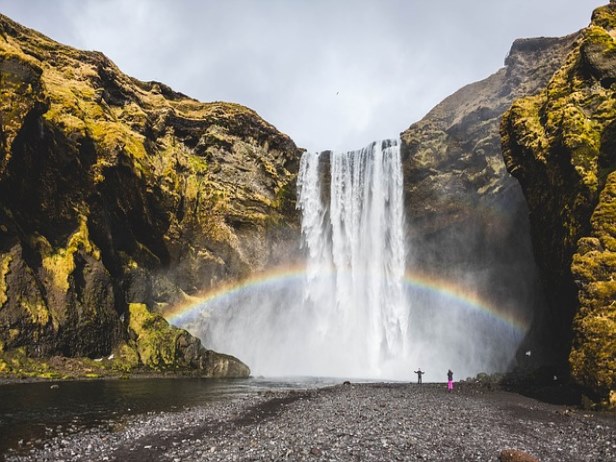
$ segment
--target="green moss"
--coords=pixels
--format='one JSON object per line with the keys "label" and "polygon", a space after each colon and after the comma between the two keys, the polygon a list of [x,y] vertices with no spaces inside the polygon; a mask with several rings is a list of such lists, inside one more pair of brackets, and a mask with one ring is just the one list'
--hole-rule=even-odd
{"label": "green moss", "polygon": [[616,15],[614,9],[614,5],[607,5],[594,9],[592,16],[592,23],[597,26],[601,27],[607,30],[616,29]]}
{"label": "green moss", "polygon": [[592,26],[585,30],[585,39],[586,43],[599,46],[604,50],[602,51],[609,53],[613,51],[616,47],[616,43],[614,39],[608,31],[601,27],[597,26]]}
{"label": "green moss", "polygon": [[[85,378],[98,378],[105,375],[110,375],[105,370],[101,362],[94,361],[88,358],[62,358],[56,357],[49,359],[29,357],[24,348],[18,348],[4,352],[0,352],[0,374],[7,377],[32,378],[50,380],[67,379],[80,377]],[[118,372],[112,371],[113,375]]]}
{"label": "green moss", "polygon": [[[147,154],[144,147],[144,143],[145,137],[132,131],[126,124],[115,121],[86,117],[86,130],[88,135],[102,148],[110,151],[121,150],[129,154],[133,159],[138,160],[144,159]],[[138,167],[139,163],[134,165]]]}
{"label": "green moss", "polygon": [[112,365],[112,368],[125,372],[129,372],[132,370],[137,368],[140,364],[139,355],[136,348],[125,343],[123,343],[118,347],[116,348]]}
{"label": "green moss", "polygon": [[584,333],[578,337],[578,341],[583,340],[580,348],[574,348],[570,356],[570,361],[573,375],[584,384],[594,389],[607,390],[616,390],[614,371],[616,371],[616,310],[605,310],[578,320],[579,332]]}
{"label": "green moss", "polygon": [[[554,287],[576,283],[578,290],[579,309],[572,325],[574,337],[569,359],[573,377],[596,395],[606,399],[616,387],[616,315],[616,192],[616,173],[606,160],[612,155],[603,151],[612,147],[615,141],[610,128],[616,121],[616,89],[610,84],[612,72],[611,64],[616,58],[616,3],[595,10],[592,26],[586,29],[563,65],[552,77],[545,91],[515,102],[503,119],[503,150],[509,170],[521,180],[534,220],[534,230],[549,231],[550,237],[535,233],[535,246],[540,248],[541,264],[552,270],[546,277]],[[552,235],[563,235],[560,242],[550,241]],[[560,268],[570,265],[572,277]],[[575,300],[571,300],[571,309],[575,308]]]}
{"label": "green moss", "polygon": [[51,276],[53,282],[56,287],[60,288],[63,292],[67,292],[69,288],[69,277],[73,272],[75,268],[74,254],[79,250],[92,255],[95,259],[100,259],[100,250],[90,241],[86,217],[82,215],[79,227],[70,237],[65,248],[54,249],[52,252],[51,246],[45,239],[39,236],[39,243],[43,256],[43,266]]}
{"label": "green moss", "polygon": [[148,367],[159,370],[163,369],[174,368],[178,366],[178,360],[177,341],[179,337],[184,331],[169,325],[169,324],[162,316],[150,312],[145,304],[131,303],[129,306],[129,327],[136,337],[136,347],[141,363]]}
{"label": "green moss", "polygon": [[594,232],[604,248],[612,252],[616,252],[616,172],[613,172],[607,177],[605,185],[600,197],[600,201],[593,214],[591,220],[591,224]]}
{"label": "green moss", "polygon": [[[143,174],[147,171],[140,163],[147,155],[144,145],[145,137],[133,128],[141,129],[146,123],[147,118],[143,110],[133,103],[114,111],[100,103],[100,94],[92,80],[98,79],[98,75],[91,65],[75,60],[74,65],[67,68],[58,68],[45,65],[42,78],[49,95],[50,107],[44,116],[46,120],[61,127],[65,132],[78,134],[83,137],[88,136],[95,142],[99,150],[109,152],[125,152],[134,162],[135,169]],[[101,156],[93,170],[95,180],[102,181],[101,172],[109,160],[105,156]]]}
{"label": "green moss", "polygon": [[[20,300],[20,304],[23,309],[28,312],[33,323],[40,326],[44,326],[47,325],[50,319],[50,314],[48,309],[46,305],[42,300],[32,301],[24,296]],[[38,331],[33,332],[34,340],[38,340]]]}
{"label": "green moss", "polygon": [[544,152],[548,145],[548,140],[543,127],[539,111],[539,104],[544,101],[544,95],[536,95],[538,96],[516,100],[506,115],[507,119],[511,122],[511,128],[516,137],[516,142],[525,148],[535,152],[538,160],[543,160],[545,156]]}
{"label": "green moss", "polygon": [[12,256],[9,254],[0,254],[0,309],[8,300],[8,289],[7,285],[6,278],[9,273],[10,264],[12,260]]}
{"label": "green moss", "polygon": [[8,332],[8,336],[7,337],[8,343],[10,343],[17,339],[20,334],[20,330],[17,328],[10,328]]}
{"label": "green moss", "polygon": [[195,155],[188,155],[188,160],[190,167],[191,171],[198,175],[202,175],[206,173],[208,169],[208,164],[206,160],[202,157]]}
{"label": "green moss", "polygon": [[18,348],[7,352],[3,352],[0,356],[0,373],[9,376],[16,376],[26,378],[40,378],[45,379],[58,378],[59,374],[51,368],[45,360],[37,359],[28,357],[24,348]]}
{"label": "green moss", "polygon": [[574,344],[569,358],[573,376],[586,386],[606,396],[616,390],[616,378],[613,373],[616,369],[616,277],[616,195],[616,171],[608,177],[591,220],[593,237],[581,239],[578,244],[578,251],[573,257],[572,272],[580,287],[579,296],[580,308],[574,321]]}
{"label": "green moss", "polygon": [[[59,373],[52,371],[48,371],[50,372],[35,373],[35,372],[31,373],[33,377],[36,377],[49,380],[59,379],[63,377]],[[24,373],[28,374],[28,371]]]}
{"label": "green moss", "polygon": [[148,123],[148,116],[142,108],[134,102],[130,102],[119,108],[112,109],[112,113],[114,117],[125,122],[132,128],[136,130],[142,130]]}

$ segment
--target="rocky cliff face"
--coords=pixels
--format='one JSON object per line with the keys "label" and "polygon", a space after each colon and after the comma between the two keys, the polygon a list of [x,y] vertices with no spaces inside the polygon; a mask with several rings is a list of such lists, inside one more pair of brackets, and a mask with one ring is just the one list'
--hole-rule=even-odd
{"label": "rocky cliff face", "polygon": [[[492,303],[524,322],[541,323],[544,309],[540,285],[529,237],[528,210],[520,186],[507,172],[502,156],[499,126],[501,118],[515,98],[536,93],[542,89],[556,70],[563,64],[576,39],[576,35],[562,38],[542,38],[515,40],[503,68],[485,80],[468,85],[444,100],[419,122],[401,134],[406,190],[407,217],[413,224],[410,237],[413,265],[430,270],[470,287]],[[532,349],[544,340],[538,329],[532,327],[522,349]],[[555,355],[546,351],[543,355],[534,354],[532,360],[547,361]]]}
{"label": "rocky cliff face", "polygon": [[206,288],[218,280],[240,277],[274,262],[297,232],[294,204],[294,178],[300,152],[291,140],[246,107],[225,103],[201,103],[156,82],[141,82],[124,75],[101,53],[79,51],[59,44],[0,15],[0,353],[20,350],[31,356],[114,356],[127,363],[162,369],[192,367],[205,369],[206,374],[248,374],[241,362],[229,367],[229,358],[207,352],[193,336],[169,326],[159,315],[149,312]]}
{"label": "rocky cliff face", "polygon": [[503,148],[508,170],[519,180],[529,205],[533,243],[549,302],[549,321],[544,330],[547,336],[563,339],[558,349],[562,359],[568,357],[573,377],[591,393],[616,405],[616,118],[616,3],[612,1],[609,5],[598,9],[593,14],[591,26],[583,31],[564,63],[542,91],[535,96],[517,100],[505,116],[502,124]]}

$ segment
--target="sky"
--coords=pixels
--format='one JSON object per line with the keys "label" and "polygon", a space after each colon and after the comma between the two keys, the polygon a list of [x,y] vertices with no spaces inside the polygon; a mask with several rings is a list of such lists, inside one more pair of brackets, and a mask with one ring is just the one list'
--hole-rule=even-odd
{"label": "sky", "polygon": [[308,151],[359,149],[375,140],[398,137],[399,133],[421,118],[440,101],[464,85],[487,77],[500,68],[515,38],[566,35],[587,26],[593,9],[609,0],[328,0],[0,0],[1,13],[58,41],[81,49],[102,51],[124,72],[143,81],[158,80],[185,94],[202,101],[229,101],[248,106]]}

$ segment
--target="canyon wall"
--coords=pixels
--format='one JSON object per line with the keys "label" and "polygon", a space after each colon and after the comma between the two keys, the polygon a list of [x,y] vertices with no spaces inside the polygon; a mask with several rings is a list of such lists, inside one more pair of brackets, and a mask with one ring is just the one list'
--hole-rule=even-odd
{"label": "canyon wall", "polygon": [[559,349],[563,358],[568,358],[573,378],[592,395],[616,405],[616,120],[616,3],[612,3],[593,12],[591,25],[581,33],[566,61],[537,95],[517,100],[505,116],[502,123],[503,148],[508,170],[520,181],[530,210],[531,233],[535,253],[548,299],[547,331],[560,340]]}
{"label": "canyon wall", "polygon": [[[114,357],[119,363],[158,369],[199,368],[207,375],[247,375],[248,369],[237,360],[205,350],[197,338],[168,325],[157,312],[169,303],[178,303],[224,279],[240,278],[282,258],[291,241],[295,245],[298,228],[295,206],[295,174],[301,152],[290,139],[251,110],[236,104],[218,102],[205,104],[174,91],[159,82],[142,82],[124,75],[104,54],[74,50],[0,16],[0,352],[19,351],[30,357]],[[0,368],[11,370],[10,360]]]}
{"label": "canyon wall", "polygon": [[[501,149],[499,126],[502,116],[515,99],[541,91],[554,73],[563,63],[576,42],[577,33],[563,38],[540,38],[515,40],[505,62],[505,67],[484,80],[466,86],[444,100],[419,121],[401,134],[407,215],[410,247],[409,265],[456,282],[462,289],[477,293],[490,304],[531,328],[520,349],[515,365],[530,367],[558,361],[558,353],[550,342],[545,342],[544,322],[546,306],[529,236],[528,208],[518,182],[507,172]],[[515,364],[503,364],[501,371]],[[523,353],[529,350],[534,351],[530,357]]]}

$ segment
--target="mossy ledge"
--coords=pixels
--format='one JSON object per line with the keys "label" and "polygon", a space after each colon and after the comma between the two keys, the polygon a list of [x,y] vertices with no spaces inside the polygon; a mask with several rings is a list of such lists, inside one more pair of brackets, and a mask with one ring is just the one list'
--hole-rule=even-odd
{"label": "mossy ledge", "polygon": [[517,100],[503,118],[501,129],[504,157],[509,171],[519,180],[529,205],[534,249],[548,294],[551,311],[543,327],[545,336],[559,341],[556,347],[563,365],[567,365],[573,378],[593,398],[608,406],[616,408],[616,239],[616,81],[616,1],[593,12],[591,25],[583,31],[567,61],[554,75],[545,89],[535,96]]}
{"label": "mossy ledge", "polygon": [[48,358],[82,358],[85,369],[108,363],[111,370],[196,371],[207,376],[247,376],[250,370],[237,359],[207,350],[190,333],[170,326],[156,311],[210,287],[218,281],[239,278],[284,258],[299,232],[292,196],[300,151],[289,138],[248,108],[228,102],[201,103],[157,82],[142,82],[125,75],[101,53],[80,51],[60,44],[0,15],[0,348],[2,375],[49,374]]}

